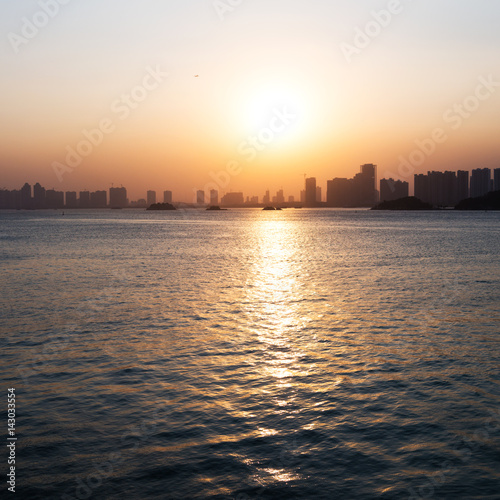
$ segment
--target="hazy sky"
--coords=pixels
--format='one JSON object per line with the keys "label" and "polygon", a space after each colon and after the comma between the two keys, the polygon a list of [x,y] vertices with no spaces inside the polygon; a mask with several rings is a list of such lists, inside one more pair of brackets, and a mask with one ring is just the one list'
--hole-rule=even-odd
{"label": "hazy sky", "polygon": [[327,178],[352,177],[363,163],[377,163],[379,175],[411,180],[414,172],[500,167],[500,2],[493,0],[241,0],[19,0],[2,2],[0,20],[2,76],[0,80],[0,187],[18,188],[26,181],[61,190],[106,189],[112,184],[127,186],[131,200],[144,197],[146,189],[174,190],[174,199],[193,199],[193,190],[217,186],[221,192],[244,191],[245,195],[258,195],[284,187],[285,194],[297,196],[303,184],[303,175],[315,176],[325,191]]}

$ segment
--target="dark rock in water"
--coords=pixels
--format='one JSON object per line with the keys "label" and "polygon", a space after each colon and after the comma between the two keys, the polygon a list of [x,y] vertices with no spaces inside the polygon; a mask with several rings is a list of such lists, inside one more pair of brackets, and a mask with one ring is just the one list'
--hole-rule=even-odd
{"label": "dark rock in water", "polygon": [[492,191],[483,196],[475,198],[470,198],[460,201],[454,210],[500,210],[500,191]]}
{"label": "dark rock in water", "polygon": [[225,211],[228,209],[223,209],[219,207],[221,206],[211,206],[206,209],[208,211]]}
{"label": "dark rock in water", "polygon": [[150,205],[147,209],[147,211],[161,211],[176,210],[176,209],[172,204],[168,203],[157,203]]}
{"label": "dark rock in water", "polygon": [[432,210],[433,206],[430,204],[422,201],[416,197],[412,196],[413,197],[406,197],[395,200],[389,201],[384,201],[375,206],[370,209],[372,210]]}

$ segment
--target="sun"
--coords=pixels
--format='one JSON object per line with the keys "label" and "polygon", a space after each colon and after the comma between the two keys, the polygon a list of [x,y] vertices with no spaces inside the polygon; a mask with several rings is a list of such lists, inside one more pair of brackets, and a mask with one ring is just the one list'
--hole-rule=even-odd
{"label": "sun", "polygon": [[284,138],[299,137],[307,128],[307,120],[310,110],[310,100],[307,95],[299,86],[295,86],[281,82],[268,82],[249,90],[245,98],[241,116],[242,124],[246,131],[256,133],[273,125],[276,116],[286,116],[285,127],[280,127],[280,136]]}

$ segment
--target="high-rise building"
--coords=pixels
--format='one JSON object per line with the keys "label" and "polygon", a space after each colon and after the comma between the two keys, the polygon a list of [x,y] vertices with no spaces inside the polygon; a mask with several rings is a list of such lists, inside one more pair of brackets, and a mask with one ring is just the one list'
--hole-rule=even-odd
{"label": "high-rise building", "polygon": [[377,200],[376,173],[377,167],[373,164],[365,164],[360,167],[360,173],[353,178],[352,206],[373,206]]}
{"label": "high-rise building", "polygon": [[269,205],[271,200],[270,197],[270,192],[271,191],[267,190],[263,198],[263,204],[265,205]]}
{"label": "high-rise building", "polygon": [[77,193],[74,191],[67,191],[65,194],[65,207],[68,208],[77,208],[78,206]]}
{"label": "high-rise building", "polygon": [[210,205],[215,206],[219,205],[219,194],[217,190],[212,189],[211,191],[210,189]]}
{"label": "high-rise building", "polygon": [[172,191],[166,190],[163,194],[163,199],[164,203],[172,203],[173,198]]}
{"label": "high-rise building", "polygon": [[321,203],[322,201],[322,191],[321,187],[317,186],[316,189],[316,202]]}
{"label": "high-rise building", "polygon": [[460,170],[457,173],[457,200],[460,201],[469,198],[469,172]]}
{"label": "high-rise building", "polygon": [[22,187],[20,191],[21,201],[21,208],[25,209],[29,209],[33,207],[32,201],[31,190],[31,185],[27,183],[25,183],[23,187]]}
{"label": "high-rise building", "polygon": [[79,199],[78,204],[79,208],[89,208],[90,206],[90,192],[88,191],[82,191],[80,192],[79,193]]}
{"label": "high-rise building", "polygon": [[60,191],[56,191],[53,189],[46,191],[46,204],[47,208],[52,209],[60,209],[64,208],[64,192]]}
{"label": "high-rise building", "polygon": [[352,200],[353,180],[345,178],[335,178],[332,180],[327,181],[327,206],[332,207],[347,207],[354,206]]}
{"label": "high-rise building", "polygon": [[500,168],[496,168],[498,169],[494,169],[494,185],[493,187],[494,191],[499,191],[500,189]]}
{"label": "high-rise building", "polygon": [[281,190],[277,191],[275,201],[276,204],[284,204],[285,202],[284,192],[282,188]]}
{"label": "high-rise building", "polygon": [[202,190],[198,190],[196,194],[196,203],[199,205],[204,205],[205,203],[205,192]]}
{"label": "high-rise building", "polygon": [[427,175],[423,174],[414,174],[414,196],[422,201],[426,203],[430,203],[429,184],[429,179]]}
{"label": "high-rise building", "polygon": [[147,193],[147,205],[149,206],[155,204],[156,204],[156,191],[150,190],[148,190]]}
{"label": "high-rise building", "polygon": [[388,179],[380,179],[380,202],[396,200],[401,198],[408,197],[409,191],[409,186],[408,182],[407,182],[390,178]]}
{"label": "high-rise building", "polygon": [[41,209],[45,208],[46,204],[46,190],[38,183],[36,183],[34,187],[34,208],[37,209]]}
{"label": "high-rise building", "polygon": [[471,178],[470,183],[470,197],[474,198],[482,196],[488,193],[491,187],[490,183],[491,175],[491,170],[488,168],[481,169],[476,169],[472,170]]}
{"label": "high-rise building", "polygon": [[442,206],[448,207],[452,207],[456,205],[459,201],[458,196],[458,190],[457,177],[456,172],[450,171],[445,171],[443,179],[444,187],[443,197],[442,202]]}
{"label": "high-rise building", "polygon": [[312,177],[310,178],[306,178],[305,183],[305,204],[309,207],[313,207],[317,205],[316,196],[316,178]]}
{"label": "high-rise building", "polygon": [[106,208],[107,206],[107,192],[105,191],[95,191],[97,192],[92,192],[90,195],[90,207],[93,208]]}
{"label": "high-rise building", "polygon": [[113,187],[109,189],[109,203],[111,208],[124,208],[128,206],[127,191],[125,187],[115,188]]}

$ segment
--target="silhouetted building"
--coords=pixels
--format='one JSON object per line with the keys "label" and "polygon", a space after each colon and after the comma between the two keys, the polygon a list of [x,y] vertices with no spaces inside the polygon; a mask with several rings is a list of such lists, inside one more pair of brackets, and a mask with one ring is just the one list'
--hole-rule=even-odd
{"label": "silhouetted building", "polygon": [[380,179],[380,201],[389,201],[396,200],[401,198],[408,197],[409,193],[409,186],[408,182],[407,182],[390,178],[388,179]]}
{"label": "silhouetted building", "polygon": [[88,191],[83,191],[79,192],[79,197],[78,204],[79,208],[90,208],[90,192]]}
{"label": "silhouetted building", "polygon": [[60,209],[64,208],[64,192],[60,191],[56,191],[52,189],[46,191],[46,204],[47,208],[52,209]]}
{"label": "silhouetted building", "polygon": [[107,206],[107,192],[105,191],[95,191],[97,192],[92,192],[90,195],[90,207],[93,208],[106,208]]}
{"label": "silhouetted building", "polygon": [[353,178],[352,199],[352,206],[372,207],[377,201],[376,176],[376,165],[370,164],[365,164],[360,167],[360,172]]}
{"label": "silhouetted building", "polygon": [[295,200],[294,196],[289,196],[288,198],[288,202],[289,204],[293,204],[295,201]]}
{"label": "silhouetted building", "polygon": [[305,204],[309,207],[313,207],[317,205],[316,196],[317,198],[316,183],[316,178],[312,177],[310,178],[306,178],[305,183]]}
{"label": "silhouetted building", "polygon": [[111,208],[124,208],[128,206],[127,193],[126,188],[122,187],[118,188],[113,187],[109,189],[109,200]]}
{"label": "silhouetted building", "polygon": [[65,193],[65,207],[67,208],[71,208],[73,209],[78,207],[77,193],[74,191],[69,191]]}
{"label": "silhouetted building", "polygon": [[351,179],[343,178],[337,178],[327,181],[327,206],[334,207],[371,207],[375,205],[378,200],[378,192],[376,186],[376,175],[377,167],[373,164],[365,164],[360,167],[360,172]]}
{"label": "silhouetted building", "polygon": [[239,192],[234,192],[232,193],[228,193],[223,196],[221,200],[221,205],[226,206],[239,206],[244,205],[244,197],[243,193]]}
{"label": "silhouetted building", "polygon": [[20,191],[21,203],[21,208],[24,209],[29,209],[33,208],[31,192],[31,185],[27,183],[25,183],[23,187],[22,187]]}
{"label": "silhouetted building", "polygon": [[449,171],[445,171],[443,180],[444,184],[444,188],[443,197],[441,205],[447,207],[451,207],[456,205],[459,201],[457,188],[458,186],[457,181],[457,177],[456,172]]}
{"label": "silhouetted building", "polygon": [[352,206],[352,188],[353,183],[351,179],[343,178],[335,178],[332,180],[327,181],[327,206],[332,207],[348,207]]}
{"label": "silhouetted building", "polygon": [[469,172],[460,170],[457,173],[457,200],[460,201],[469,198]]}
{"label": "silhouetted building", "polygon": [[0,190],[0,208],[5,209],[21,209],[21,190]]}
{"label": "silhouetted building", "polygon": [[214,189],[210,190],[210,205],[215,206],[219,205],[219,194],[217,190],[212,190]]}
{"label": "silhouetted building", "polygon": [[424,202],[430,203],[429,186],[429,179],[427,175],[423,174],[414,174],[414,196]]}
{"label": "silhouetted building", "polygon": [[282,188],[281,190],[277,191],[275,198],[274,196],[273,199],[273,203],[277,205],[280,205],[285,203],[285,201],[284,192]]}
{"label": "silhouetted building", "polygon": [[172,203],[173,195],[172,196],[172,191],[166,190],[163,194],[163,199],[164,203]]}
{"label": "silhouetted building", "polygon": [[33,193],[34,201],[34,208],[37,209],[44,209],[46,206],[46,190],[38,183],[36,183],[34,187]]}
{"label": "silhouetted building", "polygon": [[147,193],[147,204],[148,206],[152,205],[156,203],[156,191],[150,190],[148,190]]}
{"label": "silhouetted building", "polygon": [[316,202],[321,203],[322,201],[322,191],[321,187],[317,186],[316,189]]}
{"label": "silhouetted building", "polygon": [[[445,172],[433,171],[426,174],[415,174],[414,179],[414,190],[415,196],[421,200],[434,206],[450,207],[455,205],[459,202],[458,183],[458,179],[455,172],[447,171]],[[461,181],[462,183],[465,177],[462,174]],[[464,189],[462,184],[462,190]]]}
{"label": "silhouetted building", "polygon": [[199,205],[204,205],[205,203],[205,192],[202,190],[198,190],[196,194],[196,203]]}
{"label": "silhouetted building", "polygon": [[488,167],[483,169],[473,169],[470,182],[470,197],[474,198],[482,196],[488,193],[491,187],[490,183],[491,175],[491,171]]}
{"label": "silhouetted building", "polygon": [[263,198],[263,204],[265,205],[269,205],[271,200],[270,199],[270,192],[271,191],[267,190]]}
{"label": "silhouetted building", "polygon": [[132,208],[148,208],[149,206],[147,203],[146,199],[138,199],[140,200],[130,202],[128,206]]}
{"label": "silhouetted building", "polygon": [[494,169],[494,180],[493,178],[494,184],[494,191],[496,191],[500,190],[500,168],[496,168],[498,169]]}

